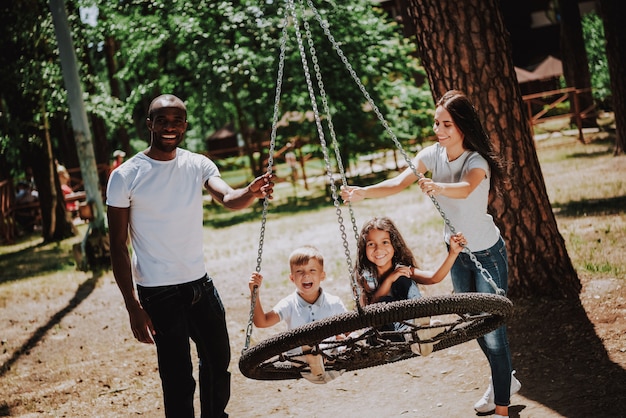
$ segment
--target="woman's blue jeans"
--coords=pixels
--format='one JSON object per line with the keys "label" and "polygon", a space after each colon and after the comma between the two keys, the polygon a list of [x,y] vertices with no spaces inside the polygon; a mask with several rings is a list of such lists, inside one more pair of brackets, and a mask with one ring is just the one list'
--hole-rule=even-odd
{"label": "woman's blue jeans", "polygon": [[[494,390],[495,405],[508,406],[510,403],[510,392],[512,365],[506,327],[505,325],[477,339],[478,343],[487,358],[490,365]],[[455,293],[473,292],[490,293],[496,293],[492,286],[485,280],[480,270],[467,253],[460,253],[451,270],[451,277]],[[472,253],[484,269],[488,271],[496,285],[506,292],[508,288],[508,261],[506,247],[504,241],[501,236],[497,243],[489,249]]]}
{"label": "woman's blue jeans", "polygon": [[152,287],[137,286],[140,302],[150,317],[156,332],[154,339],[156,344],[159,370],[162,384],[166,417],[179,418],[194,418],[194,409],[193,402],[196,383],[192,375],[192,365],[190,339],[194,340],[199,358],[199,377],[201,417],[227,417],[225,409],[230,397],[230,374],[228,370],[230,359],[230,346],[225,317],[224,307],[211,279],[206,276],[201,279],[180,285]]}

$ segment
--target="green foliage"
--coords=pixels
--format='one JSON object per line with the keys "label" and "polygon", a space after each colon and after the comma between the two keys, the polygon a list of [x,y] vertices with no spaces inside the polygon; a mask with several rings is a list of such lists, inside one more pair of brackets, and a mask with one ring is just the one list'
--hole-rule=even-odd
{"label": "green foliage", "polygon": [[3,86],[0,96],[2,112],[0,116],[0,149],[9,163],[11,175],[18,176],[23,169],[22,155],[32,148],[41,148],[43,141],[42,133],[44,124],[54,120],[56,115],[63,113],[67,118],[67,108],[60,66],[57,61],[57,48],[51,19],[45,1],[30,0],[16,3],[10,7],[4,3],[0,12],[0,40],[3,52],[0,56],[0,77],[3,81]]}
{"label": "green foliage", "polygon": [[[234,123],[247,142],[269,139],[275,98],[281,35],[285,24],[285,2],[276,0],[198,0],[192,4],[179,0],[130,0],[113,2],[102,0],[74,0],[66,2],[75,47],[80,63],[87,111],[105,122],[108,140],[117,145],[118,128],[123,127],[130,135],[132,149],[141,150],[148,136],[144,121],[149,102],[155,95],[170,92],[186,100],[190,122],[186,146],[193,150],[205,150],[205,137],[228,123]],[[53,146],[57,148],[57,138],[70,132],[69,113],[53,27],[47,0],[24,0],[2,6],[0,37],[5,53],[0,60],[0,74],[6,86],[0,98],[5,104],[0,127],[0,148],[14,169],[19,168],[24,146],[41,147],[44,122],[47,118],[52,126]],[[402,37],[398,26],[367,0],[345,2],[322,0],[313,2],[356,73],[399,139],[404,142],[425,136],[431,124],[432,99],[427,85],[416,86],[416,80],[424,80],[423,71],[415,58],[415,45]],[[335,131],[343,149],[353,154],[392,145],[359,89],[311,13],[300,9],[306,2],[296,4],[302,37],[306,34],[304,22],[309,25]],[[289,20],[280,112],[311,110],[311,104],[293,28]],[[317,145],[317,130],[314,123],[303,121],[278,130],[278,148],[297,135]],[[79,19],[80,7],[97,7],[98,16],[94,26]],[[59,153],[73,152],[60,147],[52,151],[60,161]],[[120,86],[113,95],[113,80]],[[318,80],[312,78],[313,87],[318,90]],[[310,49],[305,37],[305,50]]]}
{"label": "green foliage", "polygon": [[[135,115],[141,115],[152,95],[169,91],[187,100],[191,128],[187,135],[188,146],[203,148],[204,136],[230,122],[235,122],[239,128],[253,128],[267,139],[271,126],[280,44],[285,12],[284,3],[275,1],[201,1],[188,8],[185,2],[167,2],[156,0],[150,2],[134,1],[119,3],[99,2],[102,24],[98,24],[101,38],[108,36],[120,41],[118,78],[131,88],[128,93],[127,109]],[[413,138],[430,125],[430,118],[423,109],[432,108],[428,87],[415,87],[414,75],[421,71],[412,55],[415,46],[400,37],[397,25],[389,22],[365,0],[345,4],[326,1],[319,4],[319,12],[368,90],[401,138]],[[301,13],[299,19],[308,23],[311,30],[336,133],[355,151],[368,150],[384,141],[381,128],[375,126],[373,113],[361,110],[364,99],[315,20],[309,13]],[[281,111],[305,111],[311,108],[294,32],[290,27],[281,97]],[[278,133],[279,147],[291,136],[314,137],[317,131],[313,123],[305,123]]]}
{"label": "green foliage", "polygon": [[585,40],[586,49],[591,75],[591,82],[593,89],[593,97],[605,108],[609,108],[611,99],[610,80],[608,65],[606,54],[606,42],[604,32],[603,22],[600,16],[594,11],[583,16],[582,18],[583,36]]}
{"label": "green foliage", "polygon": [[571,109],[569,103],[563,102],[557,104],[553,107],[549,109],[549,106],[547,105],[544,106],[544,110],[548,109],[548,110],[545,115],[546,117],[550,117],[560,115],[564,115],[569,113]]}

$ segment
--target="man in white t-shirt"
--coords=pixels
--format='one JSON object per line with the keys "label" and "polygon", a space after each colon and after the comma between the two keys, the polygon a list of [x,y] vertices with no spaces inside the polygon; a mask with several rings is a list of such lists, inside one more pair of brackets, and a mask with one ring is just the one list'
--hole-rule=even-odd
{"label": "man in white t-shirt", "polygon": [[[107,188],[107,208],[113,272],[128,311],[133,334],[139,342],[156,344],[166,417],[194,417],[193,399],[196,383],[193,377],[189,338],[195,341],[199,358],[200,402],[203,416],[226,417],[225,409],[230,396],[230,348],[223,305],[211,278],[207,274],[204,262],[202,188],[206,188],[214,199],[230,209],[243,209],[259,198],[271,198],[273,186],[269,172],[255,179],[245,188],[233,189],[221,179],[218,167],[207,157],[179,148],[187,128],[187,110],[181,99],[172,95],[160,95],[151,102],[146,122],[150,133],[150,146],[111,173]],[[133,250],[131,258],[127,244],[129,236]]]}

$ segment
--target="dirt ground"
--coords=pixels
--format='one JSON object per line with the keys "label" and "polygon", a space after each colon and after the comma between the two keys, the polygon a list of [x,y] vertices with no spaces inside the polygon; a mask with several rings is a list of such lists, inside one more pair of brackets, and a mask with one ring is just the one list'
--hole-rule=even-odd
{"label": "dirt ground", "polygon": [[[154,347],[133,341],[121,297],[110,272],[96,277],[77,271],[68,271],[53,283],[39,278],[24,279],[5,286],[7,293],[0,304],[1,332],[0,416],[31,417],[97,417],[164,416]],[[258,381],[245,378],[238,369],[238,359],[244,344],[249,311],[248,278],[253,268],[258,243],[245,224],[215,231],[207,230],[207,241],[225,243],[227,238],[230,245],[207,245],[209,267],[226,308],[232,351],[232,396],[228,411],[232,417],[468,417],[478,416],[472,408],[485,389],[490,375],[487,362],[475,341],[449,348],[423,358],[416,358],[384,366],[347,373],[326,385],[315,385],[303,379],[295,381]],[[626,292],[623,277],[591,281],[582,275],[581,304],[566,301],[514,300],[514,314],[508,323],[514,366],[523,385],[520,392],[512,397],[511,417],[626,417]],[[262,295],[266,308],[294,289],[285,275],[288,251],[301,241],[321,247],[328,256],[327,270],[334,271],[342,266],[341,251],[333,251],[317,228],[320,220],[308,214],[276,234],[282,237],[279,245],[269,226],[264,260],[268,267]],[[344,280],[331,273],[324,284],[326,290],[351,302],[350,288]],[[254,329],[252,344],[281,330]],[[447,280],[427,290],[433,294],[451,291]],[[439,229],[420,239],[439,243]],[[390,210],[393,216],[400,217],[406,207],[398,206]],[[441,260],[440,245],[432,259]],[[422,242],[410,242],[413,247],[424,247]],[[418,208],[428,203],[408,202]]]}
{"label": "dirt ground", "polygon": [[[2,376],[2,416],[31,417],[39,416],[82,417],[163,416],[154,348],[132,341],[118,291],[110,274],[97,279],[88,280],[59,314],[48,319],[46,312],[56,301],[52,300],[39,304],[25,303],[11,312],[3,311],[3,323],[15,324],[23,314],[31,325],[40,325],[32,339],[23,342],[27,350],[20,354],[7,350],[8,340],[18,336],[3,334],[3,363],[11,362],[11,369]],[[626,398],[626,337],[626,292],[616,279],[584,285],[582,308],[561,304],[550,307],[540,301],[517,303],[510,334],[517,374],[523,385],[519,394],[512,396],[511,417],[623,417]],[[238,289],[222,284],[232,342],[232,399],[227,411],[234,417],[319,417],[339,415],[349,417],[476,417],[471,405],[482,395],[489,376],[487,364],[475,341],[434,353],[427,358],[417,358],[384,366],[348,373],[325,385],[315,385],[305,380],[269,382],[249,380],[242,376],[237,367],[238,358],[243,346],[247,313],[247,301]],[[23,323],[19,328],[24,336],[27,325]],[[547,320],[538,325],[539,317]]]}

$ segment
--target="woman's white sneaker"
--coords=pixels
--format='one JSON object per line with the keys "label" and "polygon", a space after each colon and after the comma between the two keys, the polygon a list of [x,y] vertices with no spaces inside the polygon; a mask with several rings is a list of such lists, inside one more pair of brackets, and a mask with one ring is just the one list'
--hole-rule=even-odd
{"label": "woman's white sneaker", "polygon": [[[482,397],[474,406],[475,410],[480,413],[486,413],[495,410],[495,407],[493,385],[490,378],[490,382],[489,386]],[[516,379],[514,375],[517,371],[512,371],[511,381],[510,396],[516,393],[521,389],[521,384],[518,379]]]}

